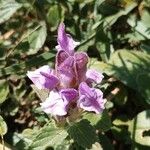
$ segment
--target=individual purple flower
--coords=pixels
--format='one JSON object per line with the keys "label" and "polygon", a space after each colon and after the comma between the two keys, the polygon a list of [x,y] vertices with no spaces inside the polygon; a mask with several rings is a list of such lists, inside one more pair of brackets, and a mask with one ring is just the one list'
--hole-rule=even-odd
{"label": "individual purple flower", "polygon": [[74,51],[74,49],[79,43],[80,42],[76,42],[72,39],[71,35],[67,34],[66,34],[65,30],[65,26],[64,23],[61,23],[58,28],[58,36],[57,41],[58,45],[56,47],[57,50],[59,51],[63,50],[69,54],[69,55],[73,55]]}
{"label": "individual purple flower", "polygon": [[91,88],[84,82],[82,82],[79,86],[79,94],[78,107],[82,108],[83,109],[88,111],[92,111],[98,114],[102,112],[103,111],[105,102],[103,98],[103,92],[102,94],[101,90],[95,88]]}
{"label": "individual purple flower", "polygon": [[55,70],[50,69],[47,65],[40,68],[34,71],[30,71],[26,74],[39,89],[49,89],[50,91],[49,97],[41,104],[43,111],[54,116],[62,116],[67,115],[72,106],[78,109],[78,107],[83,109],[87,111],[91,111],[97,113],[97,114],[103,111],[105,102],[103,98],[103,94],[100,89],[92,88],[92,82],[97,84],[101,82],[103,78],[103,76],[101,73],[94,70],[87,70],[88,56],[85,52],[75,52],[74,49],[79,43],[74,41],[70,35],[65,33],[65,25],[61,22],[58,29],[58,36],[57,40],[58,44],[55,48],[58,50],[56,55]]}
{"label": "individual purple flower", "polygon": [[45,65],[34,71],[29,71],[28,70],[27,75],[30,79],[36,86],[39,89],[50,89],[50,90],[56,87],[59,82],[59,79],[54,75],[54,71],[51,69],[50,69],[48,65]]}
{"label": "individual purple flower", "polygon": [[67,105],[76,98],[78,94],[76,90],[74,89],[64,89],[59,92],[55,90],[51,91],[49,96],[42,104],[41,102],[41,107],[45,113],[50,114],[56,116],[63,116],[67,114]]}
{"label": "individual purple flower", "polygon": [[90,84],[90,83],[94,83],[98,84],[101,83],[101,82],[104,77],[105,76],[101,75],[103,74],[97,71],[92,69],[88,69],[86,73],[87,82]]}

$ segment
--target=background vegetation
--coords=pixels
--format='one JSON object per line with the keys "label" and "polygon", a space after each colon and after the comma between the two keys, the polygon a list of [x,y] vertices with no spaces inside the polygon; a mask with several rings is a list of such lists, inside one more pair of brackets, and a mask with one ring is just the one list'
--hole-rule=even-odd
{"label": "background vegetation", "polygon": [[[75,149],[80,150],[89,148],[93,143],[92,150],[100,149],[109,150],[113,149],[122,150],[126,149],[145,150],[150,149],[150,0],[81,0],[0,0],[0,115],[0,134],[4,138],[5,144],[12,149],[21,150],[29,149],[36,150],[53,149],[62,150]],[[47,115],[40,110],[40,101],[30,86],[31,83],[26,76],[27,71],[46,64],[53,66],[55,53],[56,53],[55,47],[57,44],[57,29],[58,25],[63,20],[68,31],[76,40],[81,42],[76,51],[86,51],[90,58],[89,66],[103,72],[105,77],[101,85],[96,85],[103,90],[104,96],[107,100],[106,109],[101,115],[88,114],[83,117],[84,119],[68,130],[69,137],[64,130],[56,129],[53,125],[49,125],[50,120]],[[97,134],[95,136],[95,129]],[[97,143],[93,144],[96,140]]]}

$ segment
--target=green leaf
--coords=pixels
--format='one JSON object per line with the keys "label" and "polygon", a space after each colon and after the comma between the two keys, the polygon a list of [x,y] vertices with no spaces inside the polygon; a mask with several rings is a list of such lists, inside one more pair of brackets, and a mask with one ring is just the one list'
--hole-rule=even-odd
{"label": "green leaf", "polygon": [[0,0],[0,23],[2,23],[8,20],[17,10],[18,9],[22,6],[22,5],[18,3],[14,0]]}
{"label": "green leaf", "polygon": [[7,132],[7,125],[1,116],[0,117],[0,135],[5,135]]}
{"label": "green leaf", "polygon": [[95,130],[92,126],[89,121],[85,120],[81,120],[81,121],[76,123],[69,127],[68,132],[69,136],[76,142],[81,146],[85,148],[90,148],[92,147],[92,143],[93,145],[97,140],[97,136]]}
{"label": "green leaf", "polygon": [[97,129],[104,132],[110,129],[111,127],[111,121],[109,116],[107,110],[104,110],[103,113],[98,115],[99,114],[89,113],[85,114],[83,117],[83,118],[88,120],[89,122],[90,120],[91,125],[95,126],[96,128]]}
{"label": "green leaf", "polygon": [[31,34],[28,36],[28,40],[30,47],[29,51],[28,52],[29,55],[37,53],[37,52],[43,45],[46,39],[47,33],[46,24],[43,22],[41,22],[40,25],[40,27]]}
{"label": "green leaf", "polygon": [[[141,17],[141,20],[142,22],[145,26],[145,28],[146,26],[149,31],[150,26],[149,22],[150,20],[150,13],[148,9],[144,8],[145,9],[142,9],[141,15],[142,13]],[[148,31],[147,30],[147,32],[148,32]]]}
{"label": "green leaf", "polygon": [[95,60],[96,59],[91,59],[89,64],[89,68],[93,69],[98,71],[107,73],[109,76],[110,72],[111,74],[112,66],[108,64],[101,61]]}
{"label": "green leaf", "polygon": [[20,72],[24,73],[28,71],[31,67],[35,67],[39,65],[41,66],[41,65],[45,64],[51,60],[53,59],[55,54],[54,53],[46,52],[30,59],[25,62],[19,63],[21,64],[16,64],[9,66],[5,68],[0,69],[0,76],[6,75],[19,73]]}
{"label": "green leaf", "polygon": [[150,139],[150,110],[146,110],[142,112],[137,115],[132,121],[130,125],[129,130],[131,133],[131,138],[136,142],[142,145],[149,146],[150,146],[150,141],[149,143]]}
{"label": "green leaf", "polygon": [[[127,22],[133,29],[139,33],[144,37],[147,39],[149,39],[150,37],[149,31],[149,27],[147,27],[147,22],[146,22],[142,20],[138,20],[138,19],[135,15],[131,15],[128,19]],[[148,23],[149,22],[149,18],[147,18]],[[143,19],[146,20],[146,18]]]}
{"label": "green leaf", "polygon": [[43,128],[39,131],[39,133],[35,138],[29,148],[31,150],[43,150],[49,147],[56,146],[56,147],[62,143],[65,138],[66,138],[68,134],[66,130],[59,128],[59,129],[55,127],[51,126],[47,126]]}
{"label": "green leaf", "polygon": [[47,20],[51,26],[56,28],[57,27],[59,22],[60,22],[61,14],[61,7],[58,6],[60,5],[54,5],[50,7],[48,12],[47,15]]}
{"label": "green leaf", "polygon": [[6,80],[0,80],[0,104],[4,102],[6,99],[9,92],[9,88],[8,84]]}
{"label": "green leaf", "polygon": [[115,6],[113,2],[110,3],[110,2],[105,1],[98,6],[98,10],[104,15],[112,15],[118,12],[119,10],[119,9],[116,5]]}

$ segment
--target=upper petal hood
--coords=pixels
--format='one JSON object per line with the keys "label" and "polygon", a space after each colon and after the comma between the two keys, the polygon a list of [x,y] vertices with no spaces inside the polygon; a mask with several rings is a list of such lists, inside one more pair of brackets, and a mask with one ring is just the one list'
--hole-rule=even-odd
{"label": "upper petal hood", "polygon": [[82,81],[85,81],[86,77],[87,65],[88,61],[88,57],[86,53],[82,52],[77,52],[74,54],[75,60],[76,74],[78,82],[79,85]]}
{"label": "upper petal hood", "polygon": [[65,26],[64,23],[61,23],[58,28],[58,36],[57,40],[58,44],[56,47],[56,48],[58,51],[62,50],[66,51],[69,55],[73,55],[74,51],[74,49],[79,43],[80,42],[76,42],[72,39],[71,35],[67,34],[66,34],[65,30]]}

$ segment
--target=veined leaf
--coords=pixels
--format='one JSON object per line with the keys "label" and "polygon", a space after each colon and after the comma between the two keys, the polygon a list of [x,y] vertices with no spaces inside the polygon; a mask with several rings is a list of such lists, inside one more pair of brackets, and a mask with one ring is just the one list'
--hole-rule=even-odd
{"label": "veined leaf", "polygon": [[47,15],[47,20],[48,22],[51,26],[56,28],[57,27],[59,22],[61,18],[61,7],[58,6],[60,5],[52,5],[49,9]]}
{"label": "veined leaf", "polygon": [[22,5],[18,3],[14,0],[0,0],[0,23],[2,23],[8,20],[17,10],[18,9],[22,6]]}
{"label": "veined leaf", "polygon": [[0,71],[0,76],[12,74],[15,74],[19,72],[24,72],[24,73],[29,69],[32,67],[39,66],[37,65],[42,65],[53,59],[55,54],[53,53],[46,52],[44,53],[39,55],[29,60],[28,60],[25,62],[19,64],[15,64],[7,67],[5,68],[1,68]]}
{"label": "veined leaf", "polygon": [[28,40],[30,47],[29,51],[27,52],[29,55],[37,53],[37,52],[43,45],[46,39],[47,33],[46,24],[43,22],[41,22],[40,25],[40,27],[31,34],[28,36]]}
{"label": "veined leaf", "polygon": [[149,146],[150,146],[150,110],[145,110],[147,111],[144,111],[138,114],[132,121],[130,125],[129,129],[131,133],[131,138],[136,142],[142,145]]}
{"label": "veined leaf", "polygon": [[66,130],[59,128],[59,129],[55,127],[49,126],[44,127],[43,129],[41,129],[39,133],[35,138],[29,148],[31,150],[44,150],[48,147],[50,147],[60,145],[67,136],[68,134]]}
{"label": "veined leaf", "polygon": [[97,128],[95,129],[101,130],[99,131],[104,131],[104,132],[110,129],[111,125],[111,121],[107,111],[105,110],[104,112],[100,114],[88,113],[83,116],[83,118],[89,120],[87,121],[91,121],[89,122]]}
{"label": "veined leaf", "polygon": [[4,102],[6,99],[9,92],[9,87],[7,82],[5,81],[7,80],[0,80],[0,104]]}
{"label": "veined leaf", "polygon": [[92,126],[89,121],[85,120],[81,120],[81,121],[76,123],[69,127],[71,128],[68,129],[68,133],[71,138],[81,146],[85,148],[91,148],[93,143],[97,142],[97,138],[98,138],[96,134],[95,130]]}

